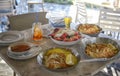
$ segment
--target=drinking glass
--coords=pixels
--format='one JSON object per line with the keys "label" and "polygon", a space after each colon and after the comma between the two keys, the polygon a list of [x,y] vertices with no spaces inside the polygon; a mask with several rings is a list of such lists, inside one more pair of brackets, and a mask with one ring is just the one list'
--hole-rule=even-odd
{"label": "drinking glass", "polygon": [[70,28],[70,23],[71,25],[72,18],[68,16],[67,15],[64,19],[65,26],[66,28]]}
{"label": "drinking glass", "polygon": [[33,37],[34,42],[35,41],[38,41],[42,39],[43,35],[43,32],[41,27],[41,23],[39,22],[35,22],[37,23],[33,23],[32,28],[33,35],[32,33]]}
{"label": "drinking glass", "polygon": [[24,37],[24,41],[26,42],[31,41],[32,35],[32,30],[30,29],[26,30],[20,32],[22,33]]}

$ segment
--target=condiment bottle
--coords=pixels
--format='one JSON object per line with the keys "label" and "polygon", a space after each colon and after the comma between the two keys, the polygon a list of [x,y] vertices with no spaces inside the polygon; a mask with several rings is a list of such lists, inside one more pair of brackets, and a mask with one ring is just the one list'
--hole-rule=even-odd
{"label": "condiment bottle", "polygon": [[39,22],[35,23],[33,23],[33,29],[32,27],[33,33],[33,40],[37,41],[42,39],[43,35],[43,32],[41,27],[41,23]]}

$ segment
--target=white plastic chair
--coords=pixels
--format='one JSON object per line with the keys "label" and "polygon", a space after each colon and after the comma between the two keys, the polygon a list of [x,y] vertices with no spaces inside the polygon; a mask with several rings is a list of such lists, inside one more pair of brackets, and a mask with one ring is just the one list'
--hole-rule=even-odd
{"label": "white plastic chair", "polygon": [[98,25],[100,25],[100,26],[104,32],[104,34],[106,34],[110,36],[115,39],[120,39],[120,9],[115,10],[108,8],[101,8],[100,12]]}
{"label": "white plastic chair", "polygon": [[27,29],[32,28],[32,24],[37,21],[37,22],[41,22],[42,26],[44,24],[48,24],[48,19],[46,19],[46,13],[48,12],[37,12],[33,13],[30,13],[18,15],[10,16],[8,17],[10,24],[10,30],[18,30],[19,31]]}
{"label": "white plastic chair", "polygon": [[14,0],[0,0],[0,17],[7,15],[9,15],[13,14],[13,2],[12,1]]}
{"label": "white plastic chair", "polygon": [[44,13],[44,7],[43,3],[44,5],[44,0],[27,0],[28,5],[28,9],[29,11],[32,6],[33,8],[35,4],[41,5],[42,10]]}
{"label": "white plastic chair", "polygon": [[77,9],[75,22],[78,23],[87,23],[87,17],[86,6],[84,2],[76,2]]}

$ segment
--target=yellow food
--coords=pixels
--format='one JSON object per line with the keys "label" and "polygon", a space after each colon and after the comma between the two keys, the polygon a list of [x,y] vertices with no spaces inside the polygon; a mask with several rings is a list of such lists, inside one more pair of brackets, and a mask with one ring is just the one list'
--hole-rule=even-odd
{"label": "yellow food", "polygon": [[58,69],[59,68],[60,69],[69,67],[75,65],[77,63],[77,59],[75,55],[74,57],[74,54],[69,50],[71,49],[59,48],[53,48],[51,49],[50,49],[45,53],[43,59],[44,59],[43,62],[44,60],[43,64],[48,68],[51,69]]}
{"label": "yellow food", "polygon": [[97,26],[94,24],[80,24],[78,28],[78,32],[79,31],[85,34],[94,34],[100,32],[101,29]]}
{"label": "yellow food", "polygon": [[92,43],[94,44],[89,44],[87,45],[85,50],[86,54],[92,57],[97,58],[108,58],[112,57],[118,53],[118,49],[112,44],[110,43],[106,44],[108,43]]}

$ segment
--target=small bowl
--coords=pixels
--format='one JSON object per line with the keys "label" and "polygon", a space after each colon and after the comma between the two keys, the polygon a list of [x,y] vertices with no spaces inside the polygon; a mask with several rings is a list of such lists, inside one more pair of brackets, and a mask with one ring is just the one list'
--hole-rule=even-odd
{"label": "small bowl", "polygon": [[[62,48],[62,47],[54,47],[54,48],[49,48],[49,49],[43,51],[43,52],[40,53],[39,55],[37,56],[37,60],[40,65],[45,68],[52,71],[66,71],[67,70],[73,69],[74,67],[77,66],[78,63],[79,63],[80,60],[80,54],[77,52],[77,50],[74,49]],[[66,55],[66,52],[63,51],[69,51],[67,52],[68,55],[68,52],[69,52],[76,57],[77,61],[75,64],[70,66],[69,64],[68,67],[65,67],[65,68],[55,68],[53,69],[53,68],[48,68],[47,66],[45,66],[45,58],[46,58],[46,56],[50,56],[51,58],[50,53],[51,53],[51,49],[53,54],[56,56],[56,54],[53,53],[55,53],[58,52],[59,50],[57,50],[55,51],[55,49],[63,49],[62,53],[64,53],[64,55]],[[60,54],[59,55],[61,55],[62,57],[64,57],[63,54],[61,55],[61,52],[59,52]],[[63,59],[64,60],[66,59],[66,56],[65,56],[65,59]],[[51,59],[52,61],[54,58]],[[60,58],[59,56],[58,58]],[[48,58],[49,60],[50,58]],[[54,52],[53,52],[54,51]],[[59,59],[58,60],[59,60]],[[51,61],[50,61],[51,62]],[[54,61],[55,62],[55,61]],[[63,64],[62,65],[63,65]]]}
{"label": "small bowl", "polygon": [[[102,31],[102,27],[101,29],[98,25],[94,24],[78,24],[76,28],[77,30],[83,34],[93,37],[97,37],[100,33]],[[82,26],[86,26],[84,25],[91,26],[97,26],[97,28],[96,32],[89,33],[85,31],[84,32],[79,30],[81,29],[78,27]],[[82,29],[84,29],[83,27]],[[88,27],[87,29],[89,29]]]}
{"label": "small bowl", "polygon": [[16,55],[21,55],[27,53],[28,53],[31,48],[31,45],[29,43],[25,42],[19,42],[11,44],[8,48],[8,52],[9,52]]}

